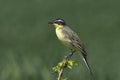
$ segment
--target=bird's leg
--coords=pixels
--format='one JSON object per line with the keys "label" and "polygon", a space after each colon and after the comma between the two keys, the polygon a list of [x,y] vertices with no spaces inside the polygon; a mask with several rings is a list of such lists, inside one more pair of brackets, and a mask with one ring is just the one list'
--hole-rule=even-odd
{"label": "bird's leg", "polygon": [[66,56],[64,57],[67,58],[71,58],[71,57],[75,51],[74,50],[70,50],[72,51]]}

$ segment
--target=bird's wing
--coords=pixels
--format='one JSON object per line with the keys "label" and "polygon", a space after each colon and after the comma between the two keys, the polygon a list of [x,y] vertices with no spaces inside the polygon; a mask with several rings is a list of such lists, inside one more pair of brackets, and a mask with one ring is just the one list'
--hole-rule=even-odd
{"label": "bird's wing", "polygon": [[80,49],[80,51],[85,58],[87,55],[87,54],[84,48],[82,43],[77,34],[78,33],[76,33],[68,27],[64,27],[63,32],[66,36],[68,38],[71,40],[71,45],[72,43],[73,47],[77,48],[79,51]]}

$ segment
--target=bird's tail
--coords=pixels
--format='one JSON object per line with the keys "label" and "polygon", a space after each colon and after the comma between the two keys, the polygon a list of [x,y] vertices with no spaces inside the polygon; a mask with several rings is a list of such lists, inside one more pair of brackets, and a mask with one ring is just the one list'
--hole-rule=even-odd
{"label": "bird's tail", "polygon": [[83,60],[86,66],[89,71],[90,75],[93,75],[92,71],[88,63],[86,58],[83,57]]}
{"label": "bird's tail", "polygon": [[83,60],[86,66],[89,71],[90,75],[92,79],[93,80],[94,80],[93,77],[93,73],[90,67],[86,58],[86,57],[87,56],[82,54]]}
{"label": "bird's tail", "polygon": [[85,64],[87,68],[88,69],[91,76],[92,80],[95,80],[93,78],[93,74],[91,69],[87,61],[87,52],[85,51],[83,46],[78,42],[73,40],[73,44],[75,47],[76,48],[82,53],[82,57]]}

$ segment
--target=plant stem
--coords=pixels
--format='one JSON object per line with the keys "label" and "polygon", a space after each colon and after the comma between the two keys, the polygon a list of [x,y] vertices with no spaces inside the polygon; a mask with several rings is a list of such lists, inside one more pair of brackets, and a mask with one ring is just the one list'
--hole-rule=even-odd
{"label": "plant stem", "polygon": [[62,68],[59,73],[58,78],[58,80],[61,80],[63,73],[63,69],[65,68]]}

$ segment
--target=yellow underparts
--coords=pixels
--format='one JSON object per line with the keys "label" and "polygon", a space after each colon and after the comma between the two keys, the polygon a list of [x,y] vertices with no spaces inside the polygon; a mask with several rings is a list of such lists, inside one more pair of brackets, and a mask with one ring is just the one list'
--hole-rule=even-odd
{"label": "yellow underparts", "polygon": [[71,44],[71,40],[68,38],[67,34],[63,33],[63,27],[65,26],[57,24],[53,24],[56,29],[56,34],[58,38],[62,43],[63,44],[67,47],[74,50],[74,48]]}

